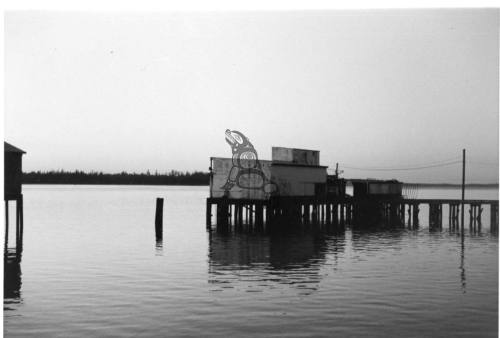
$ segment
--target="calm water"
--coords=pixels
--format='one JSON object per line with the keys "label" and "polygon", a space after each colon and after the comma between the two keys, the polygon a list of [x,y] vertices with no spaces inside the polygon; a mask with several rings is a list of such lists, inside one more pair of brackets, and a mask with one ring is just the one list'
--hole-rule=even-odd
{"label": "calm water", "polygon": [[[12,258],[8,264],[4,302],[4,332],[7,337],[65,337],[252,336],[259,334],[269,337],[343,336],[351,337],[498,336],[498,237],[489,233],[489,210],[485,207],[485,225],[480,234],[466,234],[463,239],[447,230],[447,216],[445,212],[443,231],[430,232],[426,224],[426,211],[422,209],[420,230],[384,230],[335,232],[316,229],[293,230],[287,233],[208,233],[205,228],[205,199],[209,193],[206,187],[24,186],[25,229],[21,261],[18,265]],[[157,244],[154,237],[155,197],[165,197],[164,240]],[[458,189],[420,189],[418,197],[460,197]],[[467,192],[467,198],[498,198],[498,190],[479,189]],[[14,226],[10,227],[9,247],[15,246]]]}

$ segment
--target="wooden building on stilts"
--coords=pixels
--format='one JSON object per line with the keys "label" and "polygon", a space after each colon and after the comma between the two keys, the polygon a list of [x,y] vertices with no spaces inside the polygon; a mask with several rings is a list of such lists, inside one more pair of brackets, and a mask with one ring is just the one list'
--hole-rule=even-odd
{"label": "wooden building on stilts", "polygon": [[7,248],[9,228],[9,201],[14,201],[16,204],[15,220],[16,226],[16,246],[18,246],[22,240],[23,226],[23,205],[22,182],[22,157],[26,152],[4,141],[4,190],[5,212],[5,245]]}

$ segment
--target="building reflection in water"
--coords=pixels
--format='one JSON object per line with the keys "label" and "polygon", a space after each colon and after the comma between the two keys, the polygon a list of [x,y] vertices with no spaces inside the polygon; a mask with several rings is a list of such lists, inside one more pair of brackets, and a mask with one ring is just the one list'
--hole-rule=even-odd
{"label": "building reflection in water", "polygon": [[20,302],[21,298],[21,288],[22,282],[21,275],[22,277],[21,269],[22,247],[22,237],[16,241],[16,248],[9,248],[5,247],[4,254],[4,310],[9,310],[8,304],[12,303],[16,303]]}
{"label": "building reflection in water", "polygon": [[221,289],[244,285],[248,282],[247,288],[253,288],[257,291],[267,288],[276,288],[278,284],[285,284],[298,289],[304,294],[308,294],[316,290],[322,278],[321,267],[327,263],[326,255],[329,262],[336,262],[336,256],[343,252],[345,241],[344,232],[335,232],[330,229],[320,228],[305,228],[295,227],[284,230],[262,231],[235,229],[231,231],[209,231],[209,283]]}
{"label": "building reflection in water", "polygon": [[[229,231],[221,231],[216,229],[208,232],[209,240],[209,282],[215,286],[214,292],[229,288],[254,287],[254,291],[262,291],[266,288],[274,288],[284,284],[301,290],[308,294],[317,290],[324,275],[335,270],[346,249],[346,245],[356,254],[350,258],[356,258],[357,253],[369,251],[373,252],[388,250],[404,250],[406,244],[404,239],[410,234],[406,228],[376,228],[345,231],[339,231],[326,227],[309,227],[305,226],[271,231],[267,229],[262,230],[233,228]],[[465,249],[464,239],[462,235],[461,247],[458,253],[460,257],[460,279],[462,292],[466,292]],[[328,269],[321,268],[328,265]]]}
{"label": "building reflection in water", "polygon": [[403,247],[402,240],[408,233],[404,228],[399,227],[395,228],[371,228],[352,230],[351,241],[352,249],[355,251],[371,251],[385,249],[390,249],[401,250]]}

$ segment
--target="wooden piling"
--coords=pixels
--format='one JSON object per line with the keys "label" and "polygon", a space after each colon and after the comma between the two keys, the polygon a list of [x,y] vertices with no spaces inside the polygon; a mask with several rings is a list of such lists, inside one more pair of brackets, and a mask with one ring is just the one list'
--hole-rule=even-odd
{"label": "wooden piling", "polygon": [[21,232],[23,231],[23,227],[24,223],[23,224],[24,219],[23,214],[24,216],[23,205],[23,195],[21,195],[19,199],[20,207],[20,218]]}
{"label": "wooden piling", "polygon": [[327,203],[326,206],[326,221],[325,219],[327,225],[331,224],[331,203]]}
{"label": "wooden piling", "polygon": [[162,239],[163,227],[163,205],[164,199],[162,198],[157,198],[156,201],[156,205],[155,226],[155,230],[156,238],[158,239]]}
{"label": "wooden piling", "polygon": [[416,228],[419,226],[419,214],[420,208],[419,210],[419,205],[420,204],[417,203],[413,204],[413,227]]}
{"label": "wooden piling", "polygon": [[490,205],[490,231],[494,232],[498,231],[498,204],[492,203]]}
{"label": "wooden piling", "polygon": [[474,218],[473,213],[475,210],[474,206],[471,205],[469,209],[469,214],[470,218],[469,223],[469,230],[472,231],[473,227]]}
{"label": "wooden piling", "polygon": [[212,205],[210,201],[210,200],[207,199],[206,206],[206,226],[209,230],[211,228],[211,224],[212,210]]}
{"label": "wooden piling", "polygon": [[8,202],[7,200],[5,201],[6,207],[6,211],[5,209],[6,216],[5,233],[5,239],[4,248],[5,254],[7,251],[8,246],[9,230],[8,213]]}
{"label": "wooden piling", "polygon": [[21,232],[20,223],[20,207],[19,200],[16,200],[16,221],[15,219],[16,227],[16,233],[19,238],[20,235],[20,230]]}
{"label": "wooden piling", "polygon": [[334,225],[338,225],[339,221],[339,205],[338,203],[334,203],[333,206],[333,221]]}
{"label": "wooden piling", "polygon": [[440,229],[442,228],[442,204],[438,203],[429,203],[429,228],[434,228],[436,227]]}
{"label": "wooden piling", "polygon": [[462,165],[462,185],[461,204],[462,207],[461,212],[461,228],[462,234],[464,231],[464,211],[465,187],[465,163],[466,151],[464,148],[462,154],[463,154]]}
{"label": "wooden piling", "polygon": [[412,227],[412,205],[410,204],[408,204],[408,228],[411,229]]}
{"label": "wooden piling", "polygon": [[451,203],[448,207],[448,230],[451,230],[453,226],[453,206]]}
{"label": "wooden piling", "polygon": [[263,207],[261,203],[257,203],[259,204],[256,204],[255,211],[256,215],[255,216],[255,222],[257,227],[262,227],[263,225]]}

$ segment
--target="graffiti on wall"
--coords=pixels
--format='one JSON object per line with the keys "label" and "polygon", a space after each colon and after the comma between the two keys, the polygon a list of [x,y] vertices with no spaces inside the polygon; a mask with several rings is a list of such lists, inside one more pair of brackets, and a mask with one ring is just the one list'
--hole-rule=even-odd
{"label": "graffiti on wall", "polygon": [[261,190],[265,193],[274,195],[278,194],[278,186],[264,173],[256,151],[249,139],[240,131],[226,129],[225,134],[226,142],[230,145],[232,153],[232,166],[228,175],[225,183],[221,188],[227,194],[235,185],[242,189],[250,189]]}

